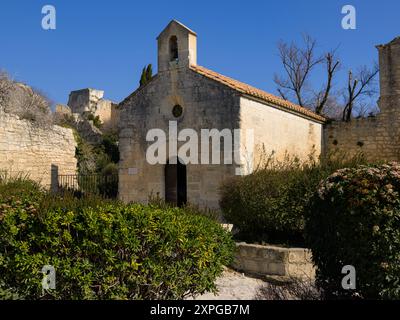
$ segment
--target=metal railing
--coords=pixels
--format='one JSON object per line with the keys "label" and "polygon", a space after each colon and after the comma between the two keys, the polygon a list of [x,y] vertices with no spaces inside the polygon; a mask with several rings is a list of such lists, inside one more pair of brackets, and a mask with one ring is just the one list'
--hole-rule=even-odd
{"label": "metal railing", "polygon": [[116,198],[118,193],[118,175],[116,174],[111,175],[93,174],[77,174],[75,175],[58,175],[58,191],[61,192],[63,191],[78,192],[84,195],[94,194],[109,198]]}

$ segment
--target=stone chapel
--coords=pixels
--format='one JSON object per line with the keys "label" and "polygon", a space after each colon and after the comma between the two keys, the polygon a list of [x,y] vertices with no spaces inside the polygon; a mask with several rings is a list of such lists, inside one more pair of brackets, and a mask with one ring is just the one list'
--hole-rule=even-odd
{"label": "stone chapel", "polygon": [[[197,64],[197,33],[173,19],[158,36],[158,72],[147,84],[139,88],[120,103],[119,132],[120,163],[119,168],[119,198],[126,202],[132,201],[147,202],[150,196],[157,196],[169,202],[181,205],[187,202],[204,207],[217,208],[219,199],[219,186],[224,179],[240,174],[249,174],[251,170],[246,163],[251,162],[251,168],[255,167],[264,154],[272,154],[278,159],[290,154],[306,160],[310,155],[317,157],[321,154],[324,118],[306,109],[261,90],[218,73]],[[213,141],[205,148],[202,140],[198,148],[198,161],[188,163],[180,158],[178,154],[168,152],[174,142],[178,148],[185,144],[185,140],[172,141],[168,134],[172,122],[178,132],[188,129],[202,137],[202,130],[209,129],[222,134],[216,136],[218,141]],[[148,139],[148,132],[155,129],[166,132],[165,148],[167,152],[163,163],[149,163],[146,154],[149,147],[155,142]],[[225,142],[235,140],[228,133],[241,129],[235,151],[243,161],[239,164],[227,161],[203,163],[200,159],[212,154],[215,149],[222,155],[227,151]],[[246,130],[252,131],[252,139],[241,133]],[[212,141],[215,135],[209,137]]]}

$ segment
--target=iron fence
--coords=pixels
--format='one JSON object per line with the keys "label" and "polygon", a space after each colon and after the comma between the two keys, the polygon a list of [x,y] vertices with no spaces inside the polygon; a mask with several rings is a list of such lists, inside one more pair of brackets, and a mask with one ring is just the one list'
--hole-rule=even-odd
{"label": "iron fence", "polygon": [[118,193],[118,175],[116,174],[111,175],[93,174],[77,174],[75,175],[58,175],[58,186],[57,190],[60,192],[67,191],[83,194],[83,195],[94,194],[102,196],[108,198],[116,198]]}

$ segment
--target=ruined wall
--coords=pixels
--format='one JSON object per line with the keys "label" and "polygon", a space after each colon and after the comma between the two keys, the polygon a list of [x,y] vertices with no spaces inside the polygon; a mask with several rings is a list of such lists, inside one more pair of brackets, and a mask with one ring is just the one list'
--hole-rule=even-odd
{"label": "ruined wall", "polygon": [[101,127],[107,130],[110,127],[111,121],[112,106],[112,102],[108,100],[104,100],[103,99],[99,100],[93,112],[94,116],[98,116],[104,126]]}
{"label": "ruined wall", "polygon": [[111,113],[111,117],[110,121],[109,126],[111,128],[111,132],[112,131],[118,132],[120,119],[120,109],[118,105],[119,104],[112,104]]}
{"label": "ruined wall", "polygon": [[380,97],[379,101],[380,113],[376,116],[363,119],[353,119],[350,123],[339,122],[335,121],[326,125],[324,132],[324,153],[344,153],[349,156],[353,156],[357,154],[362,154],[370,161],[400,161],[400,38],[396,38],[388,44],[377,46],[379,53],[380,77]]}
{"label": "ruined wall", "polygon": [[66,105],[58,104],[57,104],[55,108],[55,112],[56,114],[65,115],[71,115],[72,113],[71,109]]}
{"label": "ruined wall", "polygon": [[119,117],[117,110],[117,104],[116,104],[109,100],[103,99],[104,91],[88,88],[80,90],[70,92],[69,98],[68,105],[72,113],[78,114],[82,116],[83,114],[88,112],[92,113],[95,117],[98,116],[103,125],[101,129],[105,132],[108,132],[117,130],[118,123]]}
{"label": "ruined wall", "polygon": [[98,102],[102,99],[104,95],[104,91],[87,88],[79,90],[73,91],[69,95],[68,105],[71,109],[73,113],[77,113],[82,114],[85,112],[94,112],[96,108]]}
{"label": "ruined wall", "polygon": [[97,105],[94,112],[94,116],[99,116],[100,121],[101,119],[102,125],[101,130],[105,132],[117,131],[119,119],[118,105],[109,100],[100,99]]}
{"label": "ruined wall", "polygon": [[76,143],[71,129],[64,128],[57,126],[50,128],[37,128],[35,124],[25,120],[21,120],[16,116],[0,111],[0,171],[6,171],[12,174],[27,174],[32,179],[39,182],[48,189],[52,184],[52,170],[53,172],[53,180],[57,172],[60,174],[75,174],[77,165],[77,161],[75,157],[75,151]]}

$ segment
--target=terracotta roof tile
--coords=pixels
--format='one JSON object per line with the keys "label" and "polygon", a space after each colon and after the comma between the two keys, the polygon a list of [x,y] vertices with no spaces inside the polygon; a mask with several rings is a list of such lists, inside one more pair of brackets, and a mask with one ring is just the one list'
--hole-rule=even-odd
{"label": "terracotta roof tile", "polygon": [[243,94],[246,94],[260,99],[277,106],[288,110],[294,112],[302,114],[316,120],[324,122],[328,119],[322,116],[315,113],[308,109],[295,104],[271,94],[241,82],[225,76],[201,66],[195,65],[191,65],[190,69],[201,75],[219,82]]}

